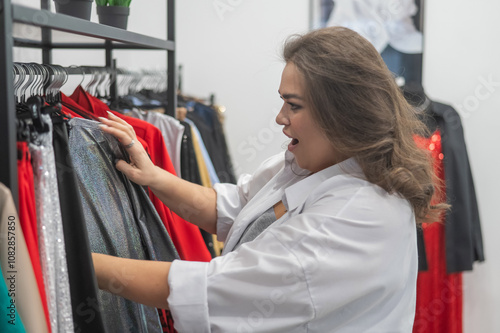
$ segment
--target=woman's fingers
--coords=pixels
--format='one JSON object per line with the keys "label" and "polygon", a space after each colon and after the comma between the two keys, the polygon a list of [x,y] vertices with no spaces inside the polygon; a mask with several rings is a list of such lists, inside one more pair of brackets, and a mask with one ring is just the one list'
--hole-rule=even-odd
{"label": "woman's fingers", "polygon": [[135,174],[137,170],[136,166],[134,166],[128,163],[123,160],[119,160],[115,165],[117,169],[118,170],[124,174],[131,180],[135,182],[137,182],[137,180]]}
{"label": "woman's fingers", "polygon": [[[103,125],[101,125],[101,129],[117,138],[122,144],[126,147],[132,143],[132,141],[137,142],[135,132],[131,127],[129,128],[125,122],[125,124],[112,120],[101,117],[99,119]],[[132,148],[133,144],[132,146],[127,148]]]}
{"label": "woman's fingers", "polygon": [[123,129],[118,128],[108,120],[106,120],[102,118],[100,118],[102,125],[100,125],[100,127],[103,131],[112,135],[121,143],[124,145],[126,145],[130,144],[133,139],[130,134],[126,133]]}
{"label": "woman's fingers", "polygon": [[126,122],[126,121],[115,115],[109,111],[107,111],[108,115],[108,119],[117,123],[119,123],[117,125],[121,127],[123,130],[129,134],[134,138],[135,138],[135,131],[131,125]]}
{"label": "woman's fingers", "polygon": [[107,131],[113,135],[119,139],[122,144],[126,145],[136,138],[135,131],[132,126],[122,119],[114,115],[108,111],[108,119],[103,117],[97,117],[101,122],[109,127],[110,127],[115,129],[119,131]]}
{"label": "woman's fingers", "polygon": [[98,117],[102,124],[100,126],[102,131],[115,137],[126,149],[129,154],[130,160],[130,164],[122,160],[118,161],[115,165],[117,169],[127,176],[132,181],[139,184],[148,186],[155,174],[155,167],[144,148],[138,140],[132,126],[122,119],[110,113],[108,119],[102,117]]}

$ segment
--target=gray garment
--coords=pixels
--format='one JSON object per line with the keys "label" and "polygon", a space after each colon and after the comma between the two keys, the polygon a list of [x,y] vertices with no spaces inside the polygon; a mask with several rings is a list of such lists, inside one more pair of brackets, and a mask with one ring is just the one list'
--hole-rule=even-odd
{"label": "gray garment", "polygon": [[32,158],[37,218],[37,223],[40,259],[44,282],[51,327],[51,332],[73,332],[74,330],[67,263],[66,258],[65,245],[58,190],[55,160],[52,142],[52,123],[48,115],[41,115],[43,121],[49,125],[49,131],[45,133],[38,133],[37,143],[30,143],[29,148]]}
{"label": "gray garment", "polygon": [[[88,232],[91,251],[127,258],[171,261],[179,257],[168,234],[147,194],[141,186],[132,183],[122,174],[115,169],[114,159],[128,159],[123,147],[115,138],[101,131],[97,122],[76,118],[69,121],[70,128],[69,147],[75,170]],[[108,332],[162,332],[157,310],[100,290],[98,294],[98,303]],[[123,278],[131,278],[124,273]]]}
{"label": "gray garment", "polygon": [[244,243],[254,240],[258,236],[274,222],[276,221],[275,213],[273,208],[271,207],[254,221],[248,225],[237,243],[234,248],[235,250]]}

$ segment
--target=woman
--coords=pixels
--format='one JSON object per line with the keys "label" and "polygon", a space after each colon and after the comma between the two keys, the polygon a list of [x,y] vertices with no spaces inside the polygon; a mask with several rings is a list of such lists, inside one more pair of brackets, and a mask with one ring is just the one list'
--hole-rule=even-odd
{"label": "woman", "polygon": [[428,217],[437,214],[442,207],[431,207],[430,201],[434,191],[432,168],[426,153],[415,146],[412,136],[423,129],[399,91],[390,73],[377,52],[369,42],[350,29],[334,27],[315,31],[288,40],[284,49],[285,66],[278,93],[285,102],[276,119],[291,140],[286,152],[265,161],[253,176],[243,175],[236,184],[218,184],[210,189],[186,182],[154,166],[139,143],[135,141],[135,133],[128,124],[114,116],[102,120],[102,131],[113,135],[127,147],[132,162],[119,161],[115,166],[133,181],[150,187],[163,202],[183,218],[212,233],[225,243],[224,254],[208,263],[176,261],[172,263],[139,261],[94,254],[94,263],[100,287],[141,303],[171,310],[177,330],[185,332],[411,332],[415,308],[417,265],[416,226]]}

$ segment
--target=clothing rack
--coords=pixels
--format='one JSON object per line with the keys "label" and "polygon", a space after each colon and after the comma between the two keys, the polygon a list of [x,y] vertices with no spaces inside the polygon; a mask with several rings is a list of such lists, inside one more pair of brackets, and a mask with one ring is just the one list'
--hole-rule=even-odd
{"label": "clothing rack", "polygon": [[[116,63],[113,57],[113,50],[118,49],[143,50],[163,50],[167,52],[166,64],[167,68],[167,97],[168,102],[167,113],[174,117],[177,103],[176,86],[175,43],[175,0],[167,0],[167,39],[165,40],[116,28],[61,14],[55,13],[50,11],[51,0],[41,0],[41,10],[14,4],[9,0],[0,0],[0,80],[2,86],[0,93],[0,181],[10,188],[16,204],[18,206],[17,162],[16,141],[16,120],[15,101],[13,87],[13,47],[41,48],[43,64],[52,64],[52,49],[105,49],[105,67],[116,68]],[[13,37],[13,23],[18,23],[41,28],[41,38],[30,39]],[[95,38],[100,41],[93,43],[60,43],[53,39],[52,31],[60,31],[71,34]],[[116,97],[116,89],[111,89],[112,99]]]}

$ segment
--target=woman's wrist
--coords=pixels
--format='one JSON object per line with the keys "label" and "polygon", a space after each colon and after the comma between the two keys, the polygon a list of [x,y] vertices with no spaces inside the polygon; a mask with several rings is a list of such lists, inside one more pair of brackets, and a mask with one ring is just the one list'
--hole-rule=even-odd
{"label": "woman's wrist", "polygon": [[168,181],[169,177],[176,177],[167,171],[157,166],[154,166],[151,171],[151,175],[150,175],[148,184],[146,184],[153,192],[160,191],[165,188],[168,187]]}

